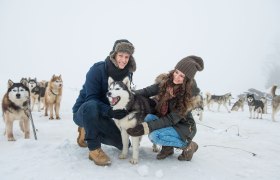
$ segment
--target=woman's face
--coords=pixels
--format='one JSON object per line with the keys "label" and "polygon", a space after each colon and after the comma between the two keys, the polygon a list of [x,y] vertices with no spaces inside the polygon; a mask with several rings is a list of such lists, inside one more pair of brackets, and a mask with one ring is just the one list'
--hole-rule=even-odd
{"label": "woman's face", "polygon": [[118,52],[115,57],[116,61],[118,65],[119,70],[120,69],[124,69],[128,62],[130,57],[130,54],[129,54],[125,52]]}
{"label": "woman's face", "polygon": [[184,74],[180,71],[176,69],[173,74],[173,83],[177,85],[179,84],[183,84],[184,78],[185,78],[185,74]]}

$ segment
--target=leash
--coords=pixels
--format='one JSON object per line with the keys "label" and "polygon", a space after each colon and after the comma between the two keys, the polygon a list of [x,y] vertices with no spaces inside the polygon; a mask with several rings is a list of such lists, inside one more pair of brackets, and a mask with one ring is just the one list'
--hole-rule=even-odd
{"label": "leash", "polygon": [[36,130],[33,119],[32,114],[30,108],[29,109],[29,116],[32,126],[34,137],[36,141],[37,139]]}
{"label": "leash", "polygon": [[239,150],[252,154],[253,156],[257,156],[257,154],[253,152],[245,150],[241,148],[231,147],[226,146],[214,145],[205,145],[202,147],[218,147],[222,148],[231,149]]}
{"label": "leash", "polygon": [[29,119],[31,122],[34,136],[35,140],[37,140],[36,130],[33,119],[30,106],[30,102],[28,102],[28,106],[27,110]]}

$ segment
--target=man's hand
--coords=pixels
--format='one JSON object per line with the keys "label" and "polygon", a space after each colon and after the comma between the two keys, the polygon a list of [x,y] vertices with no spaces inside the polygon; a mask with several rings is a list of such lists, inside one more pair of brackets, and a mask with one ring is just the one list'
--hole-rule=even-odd
{"label": "man's hand", "polygon": [[127,110],[123,109],[120,109],[116,110],[110,110],[109,113],[110,117],[115,118],[113,119],[118,119],[119,120],[123,118],[129,114]]}

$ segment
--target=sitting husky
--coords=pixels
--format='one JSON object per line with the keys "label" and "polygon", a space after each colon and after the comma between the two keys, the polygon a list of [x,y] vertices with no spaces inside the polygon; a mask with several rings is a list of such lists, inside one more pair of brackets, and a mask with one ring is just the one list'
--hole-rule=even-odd
{"label": "sitting husky", "polygon": [[232,107],[231,111],[239,111],[237,110],[241,109],[243,113],[244,109],[244,103],[245,99],[243,98],[239,98],[234,104]]}
{"label": "sitting husky", "polygon": [[250,113],[250,117],[249,117],[251,120],[252,116],[252,110],[253,112],[253,119],[255,119],[255,113],[257,113],[257,117],[256,117],[258,120],[259,116],[260,113],[260,119],[262,119],[262,117],[264,106],[263,102],[260,100],[256,100],[254,96],[254,94],[247,94],[247,101],[249,108]]}
{"label": "sitting husky", "polygon": [[2,108],[3,116],[5,124],[5,133],[7,136],[8,141],[15,141],[15,139],[13,133],[13,122],[16,120],[20,120],[20,127],[24,134],[25,139],[29,139],[30,137],[30,132],[29,111],[29,102],[30,94],[27,81],[23,79],[20,83],[15,83],[9,79],[8,84],[8,89],[3,98],[2,103]]}
{"label": "sitting husky", "polygon": [[51,120],[54,119],[53,114],[53,110],[55,110],[56,118],[56,119],[60,119],[59,110],[60,112],[60,104],[62,97],[63,82],[60,74],[59,76],[53,75],[51,79],[48,83],[48,85],[45,92],[44,102],[45,104],[45,116],[48,116],[48,110],[50,110],[50,115],[49,119]]}
{"label": "sitting husky", "polygon": [[220,111],[220,106],[223,105],[229,113],[230,113],[230,112],[226,104],[228,103],[226,102],[230,102],[231,96],[232,98],[231,93],[227,93],[223,95],[211,95],[208,91],[206,94],[206,103],[209,111],[210,109],[210,105],[214,104],[212,103],[217,103],[218,105],[218,111]]}
{"label": "sitting husky", "polygon": [[[130,81],[127,76],[123,81],[114,81],[110,76],[108,80],[108,85],[109,89],[107,93],[107,97],[113,109],[113,110],[122,109],[126,109],[129,113],[127,116],[120,120],[114,119],[116,126],[120,129],[122,138],[123,145],[123,149],[119,157],[121,159],[126,159],[128,152],[129,140],[129,136],[126,131],[128,128],[132,128],[139,124],[143,123],[146,115],[152,113],[152,110],[150,106],[148,98],[138,95],[132,93],[130,87]],[[139,154],[139,146],[141,137],[132,137],[132,142],[133,152],[132,157],[129,161],[133,164],[138,164]],[[156,145],[154,145],[152,150],[156,151]]]}
{"label": "sitting husky", "polygon": [[277,88],[277,87],[278,86],[274,85],[271,90],[272,100],[272,105],[271,103],[272,107],[272,120],[275,121],[275,117],[276,113],[280,110],[280,95],[276,95],[275,92]]}

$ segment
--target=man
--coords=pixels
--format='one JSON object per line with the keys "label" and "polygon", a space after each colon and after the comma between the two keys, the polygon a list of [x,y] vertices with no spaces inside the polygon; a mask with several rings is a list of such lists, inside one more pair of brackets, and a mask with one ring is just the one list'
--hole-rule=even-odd
{"label": "man", "polygon": [[108,89],[108,76],[112,77],[116,81],[120,81],[127,76],[131,78],[136,69],[136,64],[133,56],[134,50],[134,45],[125,39],[115,41],[113,49],[105,60],[94,64],[87,73],[85,82],[73,107],[73,121],[79,126],[78,129],[79,135],[77,139],[78,145],[82,147],[88,147],[89,151],[89,159],[94,161],[95,164],[103,166],[111,164],[111,160],[101,148],[101,144],[111,145],[121,150],[123,145],[122,144],[121,135],[112,118],[121,119],[128,114],[125,110],[112,110],[106,96]]}

